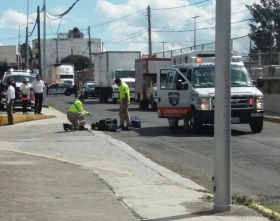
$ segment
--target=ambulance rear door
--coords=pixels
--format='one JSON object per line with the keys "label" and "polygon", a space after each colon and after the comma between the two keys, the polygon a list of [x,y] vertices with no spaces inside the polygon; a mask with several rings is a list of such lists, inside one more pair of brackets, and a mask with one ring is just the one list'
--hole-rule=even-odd
{"label": "ambulance rear door", "polygon": [[161,69],[157,76],[157,82],[158,82],[157,86],[158,102],[158,116],[161,118],[170,118],[185,119],[190,111],[190,92],[192,87],[190,83],[184,75],[176,68],[170,68],[168,69]]}

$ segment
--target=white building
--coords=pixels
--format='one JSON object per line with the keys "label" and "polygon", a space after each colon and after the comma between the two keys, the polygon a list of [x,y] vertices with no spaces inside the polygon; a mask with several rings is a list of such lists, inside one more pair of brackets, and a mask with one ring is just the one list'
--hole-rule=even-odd
{"label": "white building", "polygon": [[0,46],[0,62],[11,63],[17,63],[18,61],[18,46]]}
{"label": "white building", "polygon": [[[79,32],[79,37],[75,36],[73,36],[72,31],[71,29],[69,32],[62,35],[60,35],[56,38],[46,39],[46,60],[47,66],[51,64],[53,64],[57,63],[57,58],[59,62],[60,62],[62,58],[66,57],[70,55],[82,55],[88,57],[89,57],[89,50],[88,43],[89,39],[83,38],[83,34]],[[96,53],[100,52],[101,39],[99,38],[91,38],[91,49],[92,53]],[[34,64],[38,64],[38,40],[34,39],[32,42],[33,59],[32,63]],[[41,60],[43,57],[42,58],[43,47],[43,40],[41,40]]]}

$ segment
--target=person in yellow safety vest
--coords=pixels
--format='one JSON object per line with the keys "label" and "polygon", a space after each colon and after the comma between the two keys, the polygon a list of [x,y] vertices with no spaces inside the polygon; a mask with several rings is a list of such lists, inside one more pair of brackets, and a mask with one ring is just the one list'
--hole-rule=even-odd
{"label": "person in yellow safety vest", "polygon": [[85,100],[85,99],[84,95],[80,95],[78,99],[74,102],[68,110],[67,117],[67,119],[71,122],[74,127],[74,130],[87,130],[87,128],[85,128],[86,120],[85,121],[85,116],[92,116],[92,114],[88,112],[83,109],[83,104]]}
{"label": "person in yellow safety vest", "polygon": [[[117,78],[115,81],[116,84],[119,88],[119,97],[118,102],[120,105],[119,111],[120,123],[120,127],[121,129],[125,129],[131,127],[130,117],[128,112],[128,108],[130,103],[130,90],[127,84],[126,83],[121,81],[121,79]],[[127,125],[125,128],[124,123],[126,120]]]}

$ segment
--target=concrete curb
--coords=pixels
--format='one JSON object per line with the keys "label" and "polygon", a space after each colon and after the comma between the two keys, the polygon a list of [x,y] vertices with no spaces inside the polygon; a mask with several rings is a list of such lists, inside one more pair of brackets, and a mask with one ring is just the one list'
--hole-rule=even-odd
{"label": "concrete curb", "polygon": [[265,116],[264,116],[264,120],[267,121],[278,123],[280,123],[280,117]]}
{"label": "concrete curb", "polygon": [[[46,119],[54,118],[56,116],[50,115],[39,115],[32,114],[28,115],[14,115],[13,117],[14,123],[18,123],[23,122],[32,121]],[[0,126],[3,126],[8,124],[8,120],[7,116],[0,116]]]}

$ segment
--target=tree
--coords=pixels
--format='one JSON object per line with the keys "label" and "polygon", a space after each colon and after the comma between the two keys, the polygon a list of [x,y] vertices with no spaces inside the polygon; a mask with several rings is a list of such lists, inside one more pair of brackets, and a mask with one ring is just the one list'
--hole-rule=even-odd
{"label": "tree", "polygon": [[270,50],[275,51],[280,51],[280,4],[279,0],[260,0],[260,4],[255,3],[252,5],[246,5],[250,12],[253,18],[251,20],[249,37],[251,38],[252,44],[251,53],[258,53],[259,50],[264,53],[270,52]]}
{"label": "tree", "polygon": [[[26,48],[26,43],[23,43],[21,46],[21,52],[22,58],[26,58],[26,53],[27,55],[26,51],[27,53]],[[33,57],[33,55],[31,47],[29,45],[29,64],[31,64]]]}
{"label": "tree", "polygon": [[70,55],[66,57],[62,59],[61,58],[61,63],[75,64],[74,65],[76,71],[80,70],[87,69],[89,68],[90,60],[89,58],[81,55]]}

